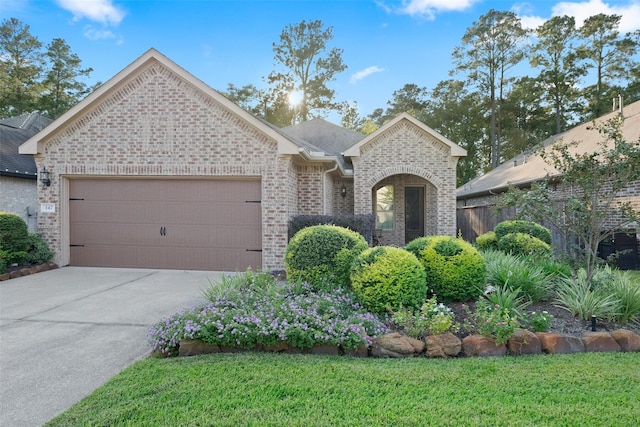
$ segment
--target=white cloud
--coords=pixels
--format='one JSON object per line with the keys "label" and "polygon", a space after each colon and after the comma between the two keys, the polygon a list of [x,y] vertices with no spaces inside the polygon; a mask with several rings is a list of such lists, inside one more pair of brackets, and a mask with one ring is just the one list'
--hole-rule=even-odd
{"label": "white cloud", "polygon": [[78,21],[84,18],[107,25],[117,25],[121,22],[125,15],[124,10],[114,5],[112,0],[56,0],[59,6],[73,14],[74,21]]}
{"label": "white cloud", "polygon": [[536,29],[546,21],[546,19],[542,17],[533,15],[533,6],[529,3],[516,3],[511,7],[511,11],[516,14],[520,18],[523,28],[530,29]]}
{"label": "white cloud", "polygon": [[377,66],[370,66],[363,70],[359,71],[352,75],[350,79],[350,83],[353,84],[367,77],[372,74],[381,72],[385,71],[385,70]]}
{"label": "white cloud", "polygon": [[636,0],[629,1],[626,5],[611,5],[601,0],[590,0],[575,2],[566,1],[558,3],[552,8],[552,16],[558,16],[567,15],[575,17],[577,27],[581,26],[585,19],[591,16],[602,13],[609,15],[615,14],[622,17],[620,23],[619,29],[621,33],[624,33],[640,29],[640,3]]}
{"label": "white cloud", "polygon": [[402,5],[397,10],[398,13],[421,17],[431,20],[435,19],[435,15],[440,12],[462,11],[467,9],[480,0],[402,0]]}
{"label": "white cloud", "polygon": [[96,29],[91,26],[85,26],[84,29],[84,33],[83,33],[85,37],[91,40],[95,40],[114,39],[118,36],[109,30],[100,30]]}

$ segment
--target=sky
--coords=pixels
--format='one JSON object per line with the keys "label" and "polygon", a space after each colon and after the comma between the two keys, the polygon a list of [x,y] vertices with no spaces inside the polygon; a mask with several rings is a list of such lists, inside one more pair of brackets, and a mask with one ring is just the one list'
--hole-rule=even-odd
{"label": "sky", "polygon": [[[622,15],[620,32],[640,30],[640,0],[532,0],[528,1],[464,0],[135,0],[0,0],[0,19],[16,18],[29,26],[30,32],[46,46],[55,38],[63,38],[82,61],[82,66],[93,68],[88,84],[107,81],[149,49],[154,48],[216,90],[224,92],[230,82],[237,87],[252,84],[259,88],[266,88],[265,78],[274,68],[273,43],[277,42],[284,28],[304,21],[319,20],[332,29],[334,37],[328,46],[343,49],[343,62],[349,67],[328,85],[336,91],[336,101],[357,102],[360,116],[366,116],[378,108],[386,108],[393,92],[410,83],[432,90],[439,81],[451,78],[449,72],[453,68],[451,54],[469,27],[491,9],[515,12],[525,27],[534,28],[553,16],[571,14],[579,25],[589,16],[600,13]],[[339,116],[328,116],[328,120],[339,124]]]}

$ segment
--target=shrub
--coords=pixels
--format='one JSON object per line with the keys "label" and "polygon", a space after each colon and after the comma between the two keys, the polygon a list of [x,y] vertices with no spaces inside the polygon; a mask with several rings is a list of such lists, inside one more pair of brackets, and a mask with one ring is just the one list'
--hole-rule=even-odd
{"label": "shrub", "polygon": [[0,246],[10,254],[16,252],[26,252],[28,249],[28,230],[25,221],[17,215],[3,212],[0,212]]}
{"label": "shrub", "polygon": [[484,258],[477,249],[464,240],[448,236],[419,237],[408,244],[405,249],[414,254],[425,267],[427,287],[437,296],[439,301],[445,302],[456,301],[464,301],[476,299],[484,290],[486,270]]}
{"label": "shrub", "polygon": [[6,269],[7,264],[7,260],[8,252],[3,250],[0,247],[0,274],[4,273]]}
{"label": "shrub", "polygon": [[467,330],[474,331],[487,338],[494,340],[497,345],[505,343],[513,334],[519,326],[517,318],[511,314],[509,310],[498,305],[493,304],[486,299],[482,299],[477,302],[475,311],[473,313],[465,306],[467,314],[473,323],[468,323],[464,325]]}
{"label": "shrub", "polygon": [[618,301],[615,295],[609,294],[602,289],[592,289],[589,283],[586,279],[586,271],[582,269],[577,272],[575,279],[569,278],[560,280],[557,287],[555,305],[567,310],[573,315],[582,319],[587,320],[593,315],[599,318],[612,319],[617,317]]}
{"label": "shrub", "polygon": [[556,280],[556,276],[551,273],[547,273],[544,269],[538,262],[538,258],[529,259],[497,251],[487,251],[482,253],[485,257],[487,274],[486,279],[487,284],[496,288],[507,286],[513,289],[517,288],[532,302],[536,302],[547,299]]}
{"label": "shrub", "polygon": [[436,297],[432,297],[425,302],[419,311],[411,311],[403,307],[393,314],[392,319],[393,323],[402,328],[407,336],[418,338],[426,334],[436,335],[445,333],[458,327],[454,322],[455,315],[453,311],[441,303],[438,303]]}
{"label": "shrub", "polygon": [[51,260],[54,254],[49,248],[47,243],[44,241],[39,233],[28,232],[27,245],[28,249],[26,262],[29,264],[41,264]]}
{"label": "shrub", "polygon": [[615,271],[613,278],[608,284],[604,285],[603,291],[612,294],[617,300],[615,312],[617,320],[623,323],[627,323],[636,320],[640,320],[640,283],[633,280],[628,271]]}
{"label": "shrub", "polygon": [[521,291],[520,288],[514,288],[504,285],[496,288],[486,294],[484,298],[493,305],[499,306],[508,311],[511,317],[513,317],[521,321],[526,318],[524,309],[529,306],[531,303]]}
{"label": "shrub", "polygon": [[375,215],[369,214],[359,214],[355,215],[298,215],[291,218],[288,223],[288,236],[290,240],[298,231],[311,226],[320,225],[334,225],[350,229],[359,233],[370,243],[372,242],[373,232],[375,225]]}
{"label": "shrub", "polygon": [[551,234],[549,229],[531,221],[521,220],[509,220],[499,223],[494,229],[498,242],[507,234],[518,233],[523,233],[537,238],[551,246]]}
{"label": "shrub", "polygon": [[533,332],[546,332],[550,327],[554,319],[552,315],[546,311],[540,312],[532,312],[529,317],[528,323]]}
{"label": "shrub", "polygon": [[516,255],[523,255],[546,256],[550,255],[552,252],[550,245],[539,239],[528,234],[518,232],[516,233],[510,233],[503,236],[498,240],[498,249],[504,252]]}
{"label": "shrub", "polygon": [[476,238],[476,246],[479,250],[483,251],[488,250],[498,250],[498,242],[497,237],[494,231],[490,231],[481,235]]}
{"label": "shrub", "polygon": [[285,253],[285,267],[287,279],[291,281],[305,281],[313,285],[326,282],[327,278],[332,277],[334,282],[343,285],[349,285],[350,268],[353,260],[359,253],[368,248],[368,244],[362,235],[346,228],[330,225],[319,225],[305,228],[296,233],[287,246]]}
{"label": "shrub", "polygon": [[416,257],[411,253],[400,248],[385,246],[381,246],[364,250],[354,261],[351,273],[351,283],[353,290],[367,309],[375,313],[381,313],[395,311],[403,307],[410,309],[416,309],[425,301],[427,293],[424,268]]}

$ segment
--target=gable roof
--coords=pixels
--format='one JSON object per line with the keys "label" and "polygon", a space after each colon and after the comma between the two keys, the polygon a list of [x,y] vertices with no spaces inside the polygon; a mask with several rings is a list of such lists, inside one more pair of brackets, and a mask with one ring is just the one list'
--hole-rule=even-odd
{"label": "gable roof", "polygon": [[450,147],[451,156],[456,157],[463,157],[467,155],[466,150],[451,141],[411,115],[405,112],[397,116],[392,120],[351,147],[344,152],[344,156],[352,157],[356,157],[360,156],[360,149],[365,145],[397,124],[402,121],[407,121],[444,144]]}
{"label": "gable roof", "polygon": [[19,154],[19,146],[33,136],[50,124],[53,120],[35,112],[32,113],[0,120],[0,175],[17,177],[31,179],[36,179],[37,175],[37,168],[33,157],[28,155]]}
{"label": "gable roof", "polygon": [[[543,179],[547,176],[560,176],[559,172],[541,158],[536,152],[529,154],[523,153],[505,162],[496,168],[485,174],[475,178],[457,189],[457,198],[465,199],[471,197],[506,191],[510,185],[524,186]],[[573,142],[579,142],[576,146],[571,148],[571,151],[587,153],[596,151],[603,138],[593,127],[593,121],[588,121],[560,134],[551,137],[543,141],[540,145],[544,148],[561,141],[566,143]],[[623,108],[624,120],[622,130],[623,137],[627,140],[638,140],[640,133],[640,100]],[[601,123],[615,117],[620,111],[615,111],[602,116],[595,121]]]}
{"label": "gable roof", "polygon": [[44,143],[64,128],[66,124],[78,118],[84,110],[95,106],[115,91],[133,76],[155,63],[161,64],[204,93],[255,128],[277,142],[279,154],[299,154],[299,147],[275,130],[251,114],[247,112],[175,63],[152,47],[145,53],[73,107],[40,133],[36,135],[20,146],[19,150],[20,154],[34,154],[43,153]]}

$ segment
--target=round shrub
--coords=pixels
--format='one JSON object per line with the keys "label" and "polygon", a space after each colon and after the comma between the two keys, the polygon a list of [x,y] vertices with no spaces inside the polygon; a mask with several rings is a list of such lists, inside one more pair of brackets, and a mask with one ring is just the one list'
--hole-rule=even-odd
{"label": "round shrub", "polygon": [[531,221],[521,220],[508,220],[500,223],[495,227],[494,231],[498,240],[502,239],[505,235],[513,233],[523,233],[537,238],[550,245],[551,243],[551,233],[549,229]]}
{"label": "round shrub", "polygon": [[494,231],[490,231],[478,236],[476,239],[476,247],[481,251],[494,250],[498,250],[498,242],[496,234]]}
{"label": "round shrub", "polygon": [[409,309],[417,309],[424,303],[427,293],[424,268],[416,257],[411,253],[401,248],[386,246],[380,246],[367,249],[355,258],[351,272],[351,281],[353,290],[368,310],[375,313],[382,313],[396,311],[403,307]]}
{"label": "round shrub", "polygon": [[426,276],[426,284],[430,291],[436,295],[439,301],[443,302],[475,300],[484,292],[486,272],[485,260],[479,251],[469,243],[461,239],[448,236],[431,236],[418,238],[409,243],[405,249],[413,253],[421,262],[425,268]]}
{"label": "round shrub", "polygon": [[530,255],[541,256],[550,255],[552,252],[550,245],[539,239],[528,234],[522,233],[509,233],[502,237],[498,241],[498,247],[500,251],[516,255]]}
{"label": "round shrub", "polygon": [[28,249],[28,230],[27,225],[23,219],[17,215],[3,212],[0,212],[0,247],[11,255],[11,253],[22,252],[26,252]]}
{"label": "round shrub", "polygon": [[306,281],[312,286],[325,282],[330,279],[341,285],[348,285],[351,265],[354,258],[361,252],[368,248],[368,244],[362,235],[346,228],[332,225],[318,225],[305,228],[297,232],[291,239],[285,251],[285,269],[288,281]]}

